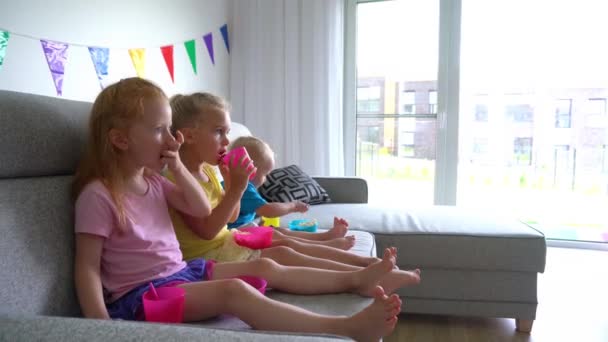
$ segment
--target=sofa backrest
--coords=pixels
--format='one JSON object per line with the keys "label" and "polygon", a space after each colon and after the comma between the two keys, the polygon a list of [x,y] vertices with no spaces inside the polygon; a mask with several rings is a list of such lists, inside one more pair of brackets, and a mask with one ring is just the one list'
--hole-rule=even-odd
{"label": "sofa backrest", "polygon": [[[85,144],[87,127],[91,103],[81,102],[0,90],[0,182],[0,312],[43,315],[76,316],[80,311],[75,293],[73,277],[74,235],[73,218],[73,202],[69,193],[74,172]],[[233,122],[230,138],[251,134],[246,127]]]}
{"label": "sofa backrest", "polygon": [[14,313],[70,316],[80,314],[73,284],[73,205],[70,196],[70,187],[72,176],[84,145],[87,120],[91,104],[15,92],[0,91],[0,178],[0,304],[0,311]]}

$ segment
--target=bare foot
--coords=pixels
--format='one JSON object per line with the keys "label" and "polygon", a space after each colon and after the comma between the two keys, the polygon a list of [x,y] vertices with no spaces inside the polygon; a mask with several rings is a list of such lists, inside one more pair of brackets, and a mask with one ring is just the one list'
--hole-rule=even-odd
{"label": "bare foot", "polygon": [[349,250],[354,246],[355,242],[355,235],[350,235],[352,236],[348,236],[339,238],[335,238],[327,241],[323,241],[322,244],[343,250]]}
{"label": "bare foot", "polygon": [[[365,265],[362,266],[365,267],[378,262],[382,261],[382,259],[375,257],[368,257],[370,258],[366,258]],[[394,267],[395,268],[397,268],[396,264]]]}
{"label": "bare foot", "polygon": [[[368,266],[375,263],[382,261],[382,259],[377,257],[369,257],[368,259],[367,257],[366,264],[362,267]],[[393,268],[394,269],[398,269],[400,268],[396,265],[397,255],[397,251],[396,247],[390,247],[386,248],[388,249],[395,259],[395,264]]]}
{"label": "bare foot", "polygon": [[387,294],[391,294],[398,289],[405,286],[412,285],[416,285],[420,283],[420,271],[421,270],[417,269],[410,271],[401,270],[397,269],[393,269],[390,273],[385,274],[380,280],[378,284],[384,288]]}
{"label": "bare foot", "polygon": [[346,335],[360,342],[378,342],[381,338],[390,334],[393,330],[398,319],[397,316],[401,310],[401,299],[396,295],[387,296],[380,286],[376,286],[373,292],[374,302],[360,312],[350,317],[346,321]]}
{"label": "bare foot", "polygon": [[385,278],[388,273],[392,271],[396,260],[391,252],[387,247],[384,252],[382,260],[379,262],[368,266],[361,270],[356,272],[358,276],[357,282],[358,282],[355,292],[363,296],[373,297],[376,286],[379,284],[380,280]]}
{"label": "bare foot", "polygon": [[[396,261],[397,260],[397,248],[395,247],[390,247],[392,252],[395,256]],[[396,262],[395,269],[400,269]],[[420,273],[419,271],[418,273]]]}
{"label": "bare foot", "polygon": [[346,237],[345,236],[348,230],[348,223],[345,219],[336,217],[334,217],[334,222],[333,226],[327,233],[330,239]]}
{"label": "bare foot", "polygon": [[[409,270],[400,270],[396,265],[393,270],[389,273],[385,274],[381,279],[379,283],[383,288],[387,294],[392,294],[396,290],[401,287],[412,285],[416,285],[420,283],[420,269]],[[390,247],[385,250],[388,250],[393,258],[396,260],[397,256],[397,249],[394,247]]]}

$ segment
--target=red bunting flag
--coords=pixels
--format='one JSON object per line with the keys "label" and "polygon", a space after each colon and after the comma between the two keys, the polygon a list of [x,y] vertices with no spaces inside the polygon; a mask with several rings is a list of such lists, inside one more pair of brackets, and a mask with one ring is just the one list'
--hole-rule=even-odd
{"label": "red bunting flag", "polygon": [[161,47],[161,52],[163,56],[169,72],[173,83],[175,83],[174,76],[174,68],[173,49],[173,45],[167,45],[169,46],[165,46]]}

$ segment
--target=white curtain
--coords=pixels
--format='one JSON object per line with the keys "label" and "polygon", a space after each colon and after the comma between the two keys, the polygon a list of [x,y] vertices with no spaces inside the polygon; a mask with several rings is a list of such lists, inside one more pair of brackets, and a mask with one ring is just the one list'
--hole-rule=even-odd
{"label": "white curtain", "polygon": [[344,0],[235,0],[232,4],[230,92],[232,107],[232,120],[243,123],[257,136],[267,141],[275,152],[278,166],[297,164],[310,175],[329,175],[336,176],[344,174],[343,132],[343,105]]}

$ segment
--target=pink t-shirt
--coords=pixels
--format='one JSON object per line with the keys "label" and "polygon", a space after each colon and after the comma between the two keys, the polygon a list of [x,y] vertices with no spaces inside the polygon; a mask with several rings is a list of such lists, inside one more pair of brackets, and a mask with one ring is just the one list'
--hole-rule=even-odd
{"label": "pink t-shirt", "polygon": [[110,301],[114,301],[135,287],[151,280],[170,276],[185,267],[169,214],[165,192],[175,188],[173,184],[158,174],[147,178],[149,186],[145,195],[138,195],[129,193],[125,195],[124,208],[126,215],[126,229],[121,230],[118,226],[118,211],[107,188],[97,179],[86,186],[77,199],[75,209],[75,232],[97,235],[105,238],[101,259],[101,279],[103,286],[110,294]]}

